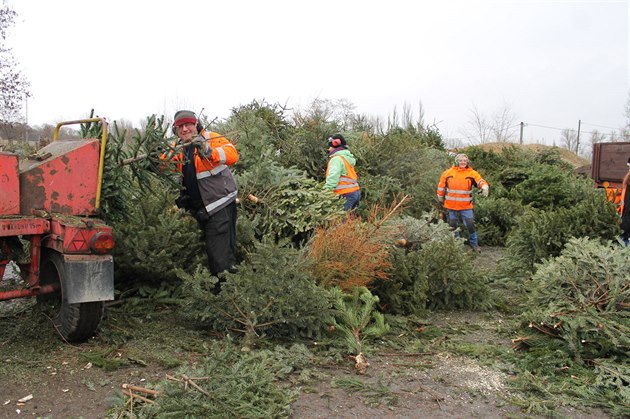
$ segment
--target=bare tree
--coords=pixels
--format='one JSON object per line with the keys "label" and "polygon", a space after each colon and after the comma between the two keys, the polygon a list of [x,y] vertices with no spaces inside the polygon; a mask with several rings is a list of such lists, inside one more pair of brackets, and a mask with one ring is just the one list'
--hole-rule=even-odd
{"label": "bare tree", "polygon": [[480,144],[484,144],[490,142],[492,137],[492,125],[484,115],[479,110],[474,104],[469,112],[469,116],[466,128],[462,132],[463,135],[473,142]]}
{"label": "bare tree", "polygon": [[563,147],[578,154],[577,131],[573,129],[563,129],[561,132],[561,136],[560,140]]}
{"label": "bare tree", "polygon": [[505,103],[489,118],[485,115],[474,105],[470,111],[467,126],[462,132],[463,135],[473,142],[481,144],[492,142],[507,142],[515,139],[517,130],[516,118],[509,104]]}
{"label": "bare tree", "polygon": [[591,132],[590,141],[590,147],[588,148],[585,147],[583,150],[582,155],[587,158],[590,159],[592,155],[593,145],[594,144],[604,142],[606,141],[606,134],[602,133],[595,129]]}
{"label": "bare tree", "polygon": [[17,62],[13,56],[11,48],[6,47],[6,41],[9,29],[14,23],[17,14],[4,3],[0,8],[0,123],[4,124],[8,124],[16,122],[22,122],[21,110],[23,100],[30,95],[29,90],[29,84],[21,72],[17,70]]}
{"label": "bare tree", "polygon": [[606,134],[602,133],[595,129],[591,132],[590,143],[593,144],[602,142],[606,141]]}
{"label": "bare tree", "polygon": [[354,111],[356,107],[351,101],[345,98],[343,98],[335,101],[333,108],[333,115],[334,119],[338,121],[342,130],[348,130],[353,129],[354,124],[356,117]]}
{"label": "bare tree", "polygon": [[516,135],[516,118],[509,104],[505,103],[494,115],[492,127],[492,131],[497,142],[507,142],[515,139]]}

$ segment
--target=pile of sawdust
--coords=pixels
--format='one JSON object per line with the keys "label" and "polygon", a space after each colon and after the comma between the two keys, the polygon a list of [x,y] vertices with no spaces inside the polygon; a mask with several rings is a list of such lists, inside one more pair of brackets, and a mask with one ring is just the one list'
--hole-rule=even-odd
{"label": "pile of sawdust", "polygon": [[479,145],[478,147],[486,151],[502,152],[500,151],[506,147],[517,147],[537,153],[547,150],[553,150],[557,151],[562,159],[576,168],[590,164],[590,161],[564,148],[539,144],[522,144],[524,145],[513,143],[502,142],[498,143],[488,143]]}

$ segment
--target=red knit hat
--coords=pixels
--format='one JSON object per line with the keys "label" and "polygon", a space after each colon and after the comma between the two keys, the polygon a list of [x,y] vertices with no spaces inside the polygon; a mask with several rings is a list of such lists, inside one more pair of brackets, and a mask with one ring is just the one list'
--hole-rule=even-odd
{"label": "red knit hat", "polygon": [[197,124],[197,118],[194,112],[185,110],[180,110],[175,113],[173,126],[178,127],[185,124],[190,123]]}

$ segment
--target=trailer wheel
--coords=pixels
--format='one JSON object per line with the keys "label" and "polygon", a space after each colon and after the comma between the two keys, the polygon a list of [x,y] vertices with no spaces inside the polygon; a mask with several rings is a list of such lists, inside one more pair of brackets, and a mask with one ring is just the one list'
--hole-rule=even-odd
{"label": "trailer wheel", "polygon": [[[62,293],[62,286],[57,293],[44,295],[37,298],[42,302],[47,303],[49,307],[53,310],[53,319],[55,327],[64,339],[71,342],[79,342],[87,340],[95,334],[103,317],[104,311],[104,305],[103,301],[70,304],[64,301]],[[40,273],[40,285],[57,284],[61,285],[65,278],[65,271],[63,259],[59,253],[52,251],[46,251],[42,253]]]}

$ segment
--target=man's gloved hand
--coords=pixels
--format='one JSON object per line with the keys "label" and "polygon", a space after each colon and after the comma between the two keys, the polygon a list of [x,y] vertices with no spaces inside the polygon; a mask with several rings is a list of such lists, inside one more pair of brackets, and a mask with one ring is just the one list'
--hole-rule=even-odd
{"label": "man's gloved hand", "polygon": [[444,201],[444,196],[439,196],[438,194],[437,200],[438,198],[438,202],[443,203]]}
{"label": "man's gloved hand", "polygon": [[205,138],[201,136],[196,136],[192,141],[193,146],[198,149],[203,149],[206,142],[206,140]]}
{"label": "man's gloved hand", "polygon": [[207,139],[200,135],[196,137],[192,140],[193,147],[194,146],[197,150],[198,154],[202,156],[203,157],[208,157],[212,155],[212,149],[209,145]]}
{"label": "man's gloved hand", "polygon": [[488,197],[489,193],[489,186],[486,184],[482,186],[481,191],[483,197],[486,198]]}

